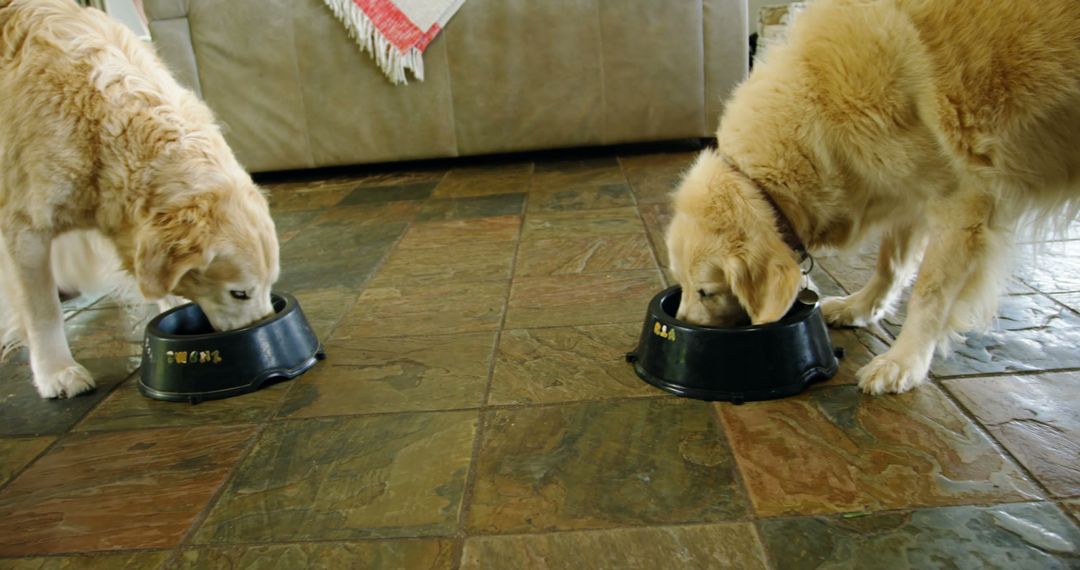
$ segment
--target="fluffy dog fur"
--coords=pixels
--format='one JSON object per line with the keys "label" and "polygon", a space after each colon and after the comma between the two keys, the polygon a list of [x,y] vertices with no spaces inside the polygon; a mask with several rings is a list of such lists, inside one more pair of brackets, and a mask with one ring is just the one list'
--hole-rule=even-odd
{"label": "fluffy dog fur", "polygon": [[272,313],[269,291],[278,274],[278,246],[266,199],[236,161],[205,106],[175,82],[149,48],[126,29],[97,10],[79,8],[72,0],[0,0],[0,286],[5,297],[0,318],[5,345],[20,341],[28,345],[35,384],[42,397],[70,397],[94,387],[90,373],[73,359],[64,334],[57,286],[84,290],[89,282],[111,283],[119,271],[130,276],[146,299],[163,299],[172,293],[198,302],[218,330],[241,327]]}
{"label": "fluffy dog fur", "polygon": [[924,382],[935,348],[943,347],[952,333],[987,324],[994,314],[1009,244],[1019,223],[1028,217],[1074,220],[1080,200],[1080,7],[1075,0],[818,0],[796,20],[786,44],[772,48],[766,59],[733,94],[718,129],[717,149],[704,151],[683,180],[675,196],[675,213],[667,238],[673,272],[684,289],[678,316],[696,323],[726,324],[744,317],[758,324],[779,319],[793,302],[801,280],[795,255],[780,237],[778,217],[761,192],[769,193],[809,249],[844,248],[879,234],[881,241],[877,270],[865,287],[848,297],[823,301],[825,318],[837,326],[864,326],[880,320],[893,306],[911,276],[917,272],[906,323],[892,348],[858,371],[860,386],[869,393],[904,392]]}

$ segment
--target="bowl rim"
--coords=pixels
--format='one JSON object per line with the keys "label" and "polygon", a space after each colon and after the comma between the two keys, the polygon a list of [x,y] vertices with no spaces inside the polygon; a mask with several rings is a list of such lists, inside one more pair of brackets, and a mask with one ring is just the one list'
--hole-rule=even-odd
{"label": "bowl rim", "polygon": [[657,293],[649,303],[649,316],[665,324],[676,326],[686,330],[718,334],[734,334],[760,331],[765,330],[778,330],[796,326],[810,318],[813,313],[818,309],[819,303],[806,304],[796,300],[794,305],[802,305],[796,312],[791,309],[780,320],[768,323],[753,325],[727,327],[723,326],[696,325],[679,319],[665,311],[662,305],[665,299],[681,291],[681,285],[675,284]]}
{"label": "bowl rim", "polygon": [[194,306],[202,313],[202,309],[196,303],[191,302],[175,307],[156,316],[146,325],[146,337],[165,340],[177,340],[196,341],[227,338],[231,336],[239,336],[260,328],[266,327],[284,318],[295,311],[298,306],[296,299],[289,293],[271,291],[271,303],[274,303],[275,298],[280,298],[285,302],[285,306],[271,317],[262,319],[241,328],[227,331],[198,334],[175,334],[163,332],[160,328],[160,322],[173,314],[190,308]]}

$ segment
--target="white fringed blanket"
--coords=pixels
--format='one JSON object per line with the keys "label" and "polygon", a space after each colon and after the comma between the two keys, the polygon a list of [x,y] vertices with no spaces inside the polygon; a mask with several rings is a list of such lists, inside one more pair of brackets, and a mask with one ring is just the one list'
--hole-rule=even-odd
{"label": "white fringed blanket", "polygon": [[407,84],[406,69],[420,80],[424,78],[423,52],[466,0],[323,0],[343,24],[362,49],[372,54],[376,62],[391,81],[396,84]]}

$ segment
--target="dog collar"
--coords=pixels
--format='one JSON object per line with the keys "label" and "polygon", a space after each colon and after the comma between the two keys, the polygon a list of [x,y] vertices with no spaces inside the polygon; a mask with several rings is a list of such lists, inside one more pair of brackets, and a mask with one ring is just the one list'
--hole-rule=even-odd
{"label": "dog collar", "polygon": [[743,177],[750,181],[758,190],[772,208],[776,217],[780,234],[785,244],[797,254],[800,263],[807,260],[810,256],[803,242],[795,230],[793,225],[762,183],[747,174],[726,154],[719,154],[727,166]]}

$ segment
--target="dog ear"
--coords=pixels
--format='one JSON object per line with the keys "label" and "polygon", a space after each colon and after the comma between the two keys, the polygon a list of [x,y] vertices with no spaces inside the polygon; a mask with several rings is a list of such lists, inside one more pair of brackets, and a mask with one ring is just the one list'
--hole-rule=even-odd
{"label": "dog ear", "polygon": [[802,278],[801,270],[787,246],[779,243],[769,245],[766,250],[756,251],[752,262],[745,258],[739,260],[730,277],[732,290],[750,317],[752,324],[763,324],[777,321],[785,315],[795,301]]}
{"label": "dog ear", "polygon": [[144,297],[151,300],[160,299],[173,292],[184,275],[190,271],[208,267],[213,257],[210,247],[211,243],[211,208],[208,201],[199,200],[179,208],[154,212],[138,233],[134,267],[139,289]]}

